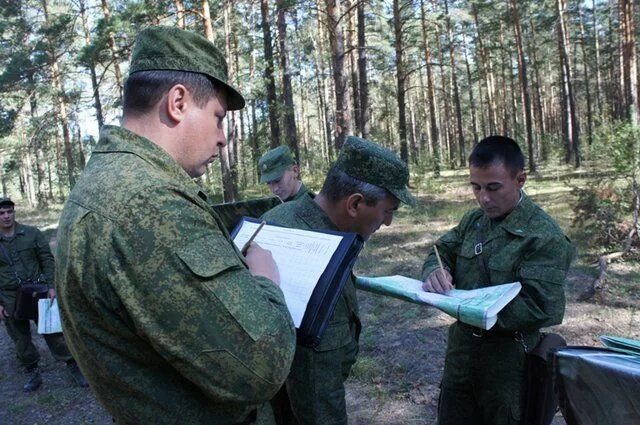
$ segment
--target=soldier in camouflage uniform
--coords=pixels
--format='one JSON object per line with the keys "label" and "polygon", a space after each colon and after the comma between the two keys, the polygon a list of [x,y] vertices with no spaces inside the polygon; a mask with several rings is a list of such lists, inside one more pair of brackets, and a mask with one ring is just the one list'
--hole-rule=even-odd
{"label": "soldier in camouflage uniform", "polygon": [[574,251],[571,243],[551,217],[533,202],[522,190],[526,179],[523,154],[514,140],[499,136],[491,136],[478,143],[469,157],[471,186],[480,208],[466,213],[459,224],[440,238],[436,243],[445,270],[440,270],[435,254],[431,252],[423,267],[424,289],[431,292],[443,292],[454,287],[465,290],[517,281],[521,282],[522,289],[518,296],[499,313],[496,325],[488,332],[457,321],[450,328],[439,406],[438,425],[482,425],[520,424],[524,421],[526,352],[537,344],[540,338],[540,328],[562,323],[565,307],[564,282]]}
{"label": "soldier in camouflage uniform", "polygon": [[267,402],[278,390],[288,374],[295,347],[295,330],[279,286],[279,272],[269,252],[252,243],[244,258],[234,246],[223,224],[208,202],[208,197],[192,179],[201,176],[226,143],[222,124],[227,111],[243,108],[245,99],[228,83],[225,58],[206,38],[177,28],[149,27],[139,34],[133,48],[128,80],[125,85],[122,127],[105,126],[88,164],[69,197],[59,222],[56,277],[65,331],[70,346],[97,397],[120,424],[272,424],[274,418]]}
{"label": "soldier in camouflage uniform", "polygon": [[[43,233],[38,228],[15,222],[15,203],[9,198],[0,198],[0,321],[4,319],[8,333],[16,345],[16,357],[28,376],[28,381],[23,387],[24,392],[33,392],[41,386],[42,379],[38,369],[40,354],[32,341],[30,321],[13,318],[17,290],[23,282],[30,281],[46,284],[49,288],[49,296],[52,300],[55,296],[54,283],[54,258]],[[85,387],[87,383],[67,347],[62,333],[43,334],[46,343],[55,359],[66,363],[71,376],[77,385]]]}
{"label": "soldier in camouflage uniform", "polygon": [[[282,204],[262,216],[266,220],[290,227],[313,230],[333,230],[357,233],[366,240],[382,225],[390,225],[394,214],[400,202],[413,203],[413,199],[406,188],[409,175],[407,166],[392,152],[372,142],[354,137],[348,137],[335,164],[329,171],[321,191],[315,198],[308,194],[296,201]],[[361,328],[354,279],[353,274],[345,286],[319,345],[313,349],[298,344],[286,388],[294,418],[281,418],[280,423],[295,423],[303,425],[322,425],[347,424],[344,382],[347,378],[358,354],[358,340]],[[287,410],[281,406],[276,411]]]}
{"label": "soldier in camouflage uniform", "polygon": [[259,159],[258,166],[261,175],[260,179],[260,183],[266,183],[274,194],[284,202],[300,199],[309,191],[301,180],[299,166],[295,161],[288,146],[280,146],[267,152]]}

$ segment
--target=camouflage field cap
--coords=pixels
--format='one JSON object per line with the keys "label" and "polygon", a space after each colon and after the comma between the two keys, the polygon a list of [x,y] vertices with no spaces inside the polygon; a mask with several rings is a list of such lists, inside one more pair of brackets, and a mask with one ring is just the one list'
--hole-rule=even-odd
{"label": "camouflage field cap", "polygon": [[13,206],[11,207],[15,206],[14,202],[8,197],[0,197],[0,207]]}
{"label": "camouflage field cap", "polygon": [[408,166],[391,151],[373,142],[353,136],[349,136],[342,148],[336,161],[335,166],[350,176],[361,181],[386,189],[403,203],[413,205],[415,200],[406,187],[409,177]]}
{"label": "camouflage field cap", "polygon": [[260,183],[266,183],[280,179],[286,170],[291,166],[295,164],[295,162],[289,147],[285,146],[280,146],[267,152],[259,159],[258,166],[261,175],[260,179]]}
{"label": "camouflage field cap", "polygon": [[228,84],[228,74],[226,61],[224,56],[212,43],[202,36],[176,27],[158,26],[152,26],[143,30],[138,34],[132,51],[129,75],[141,71],[166,70],[194,72],[204,74],[226,88],[227,96],[228,110],[240,110],[246,105],[243,97],[235,88]]}

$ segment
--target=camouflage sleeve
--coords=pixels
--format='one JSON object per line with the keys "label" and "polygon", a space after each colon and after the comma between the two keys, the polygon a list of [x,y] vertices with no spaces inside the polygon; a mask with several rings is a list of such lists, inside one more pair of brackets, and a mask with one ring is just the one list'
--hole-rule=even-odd
{"label": "camouflage sleeve", "polygon": [[265,278],[252,276],[228,238],[220,230],[208,211],[185,196],[168,191],[137,196],[130,202],[131,215],[119,221],[119,228],[113,230],[113,250],[105,271],[111,278],[112,284],[132,321],[136,333],[145,340],[181,374],[192,382],[213,400],[230,403],[259,403],[270,399],[278,390],[288,374],[295,348],[295,330],[280,289]]}
{"label": "camouflage sleeve", "polygon": [[[444,267],[454,276],[456,259],[460,251],[461,246],[464,240],[465,232],[473,217],[473,212],[468,212],[462,219],[459,224],[450,230],[438,239],[435,244],[436,245]],[[439,267],[435,253],[435,249],[431,248],[426,260],[423,265],[422,269],[421,278],[423,281],[435,270]]]}
{"label": "camouflage sleeve", "polygon": [[47,284],[50,288],[54,288],[55,270],[55,260],[49,245],[44,236],[43,232],[37,229],[36,230],[36,235],[35,239],[36,243],[35,250],[39,265],[40,270],[44,277]]}
{"label": "camouflage sleeve", "polygon": [[561,323],[564,315],[565,307],[565,298],[564,283],[574,252],[572,244],[563,234],[559,232],[552,236],[539,238],[530,244],[532,248],[523,254],[523,260],[516,271],[522,285],[522,289],[519,295],[499,313],[496,328],[508,330],[534,330]]}

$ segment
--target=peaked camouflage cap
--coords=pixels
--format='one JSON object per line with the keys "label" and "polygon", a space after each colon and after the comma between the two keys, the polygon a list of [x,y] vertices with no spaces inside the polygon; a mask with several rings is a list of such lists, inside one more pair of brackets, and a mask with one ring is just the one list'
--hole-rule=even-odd
{"label": "peaked camouflage cap", "polygon": [[336,161],[335,166],[350,176],[361,181],[386,189],[403,203],[413,205],[415,200],[406,187],[409,177],[409,171],[407,165],[393,152],[373,142],[353,136],[349,136],[342,148]]}
{"label": "peaked camouflage cap", "polygon": [[258,161],[258,166],[261,176],[260,183],[266,183],[280,179],[286,170],[296,163],[288,146],[280,146],[265,153]]}
{"label": "peaked camouflage cap", "polygon": [[224,56],[212,43],[202,36],[176,27],[158,26],[152,26],[141,31],[137,37],[132,51],[129,75],[141,71],[149,71],[166,70],[192,72],[204,74],[226,89],[228,110],[239,110],[245,106],[245,101],[242,95],[228,83],[228,74],[226,61]]}

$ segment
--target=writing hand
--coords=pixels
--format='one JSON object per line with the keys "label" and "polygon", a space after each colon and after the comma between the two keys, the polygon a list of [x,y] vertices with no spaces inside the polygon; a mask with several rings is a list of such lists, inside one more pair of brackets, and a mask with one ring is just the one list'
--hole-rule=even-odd
{"label": "writing hand", "polygon": [[252,242],[247,249],[245,258],[251,273],[255,276],[262,276],[267,278],[274,282],[278,286],[280,282],[280,277],[278,269],[270,251],[262,248],[254,242]]}
{"label": "writing hand", "polygon": [[453,280],[451,275],[446,269],[438,268],[430,274],[422,285],[423,289],[427,292],[444,293],[452,289],[453,289]]}

